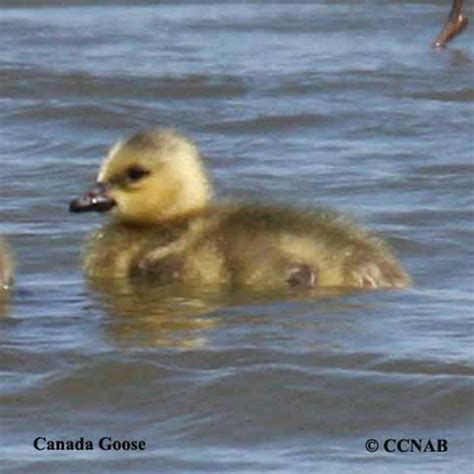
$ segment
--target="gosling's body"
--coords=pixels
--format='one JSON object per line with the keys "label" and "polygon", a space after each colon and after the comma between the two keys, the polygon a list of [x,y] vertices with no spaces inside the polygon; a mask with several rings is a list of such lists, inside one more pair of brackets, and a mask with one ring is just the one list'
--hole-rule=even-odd
{"label": "gosling's body", "polygon": [[115,219],[91,237],[84,258],[84,269],[90,278],[148,278],[159,284],[180,283],[191,285],[251,286],[260,288],[319,287],[373,288],[382,287],[405,287],[409,282],[409,277],[383,243],[338,215],[325,211],[305,211],[257,205],[209,205],[210,187],[196,149],[189,141],[174,131],[164,129],[138,134],[114,147],[102,166],[95,189],[71,204],[71,210],[78,212],[85,210],[111,211]]}
{"label": "gosling's body", "polygon": [[144,277],[155,280],[157,284],[182,283],[193,285],[253,286],[257,287],[279,288],[291,286],[352,287],[401,287],[407,284],[407,276],[382,242],[357,228],[340,217],[326,212],[300,212],[288,209],[243,205],[245,206],[213,207],[178,220],[152,226],[138,226],[114,222],[106,226],[91,237],[84,259],[85,272],[92,278],[117,278]]}

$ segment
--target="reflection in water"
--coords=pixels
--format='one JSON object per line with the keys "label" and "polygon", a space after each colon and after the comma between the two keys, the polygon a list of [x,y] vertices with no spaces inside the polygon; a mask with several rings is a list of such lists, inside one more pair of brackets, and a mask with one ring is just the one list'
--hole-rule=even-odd
{"label": "reflection in water", "polygon": [[469,66],[472,64],[473,60],[472,56],[462,49],[452,49],[450,57],[449,55],[450,62],[450,66],[454,68],[457,67]]}
{"label": "reflection in water", "polygon": [[[270,303],[274,305],[277,300],[283,303],[300,302],[309,302],[310,306],[333,300],[337,297],[350,294],[345,288],[332,288],[279,291],[270,292],[266,289],[253,288],[227,289],[218,289],[211,287],[198,288],[181,285],[160,286],[150,280],[136,279],[88,279],[88,285],[94,298],[109,317],[107,329],[112,338],[120,344],[132,345],[190,348],[201,348],[210,345],[210,330],[218,328],[230,323],[229,308],[236,306],[246,306],[253,309],[256,305]],[[257,324],[266,317],[246,314],[246,324]],[[352,290],[352,294],[360,291]]]}
{"label": "reflection in water", "polygon": [[8,296],[9,296],[7,292],[1,289],[0,290],[0,317],[3,317],[7,315],[8,305]]}
{"label": "reflection in water", "polygon": [[134,342],[140,345],[167,346],[187,348],[195,348],[204,346],[207,341],[204,331],[219,326],[220,319],[212,315],[212,311],[218,307],[215,293],[203,291],[199,292],[181,287],[170,286],[158,287],[148,282],[119,279],[108,280],[102,279],[89,280],[89,286],[92,291],[94,298],[98,299],[105,312],[111,317],[109,328],[111,335],[120,343],[127,343]]}

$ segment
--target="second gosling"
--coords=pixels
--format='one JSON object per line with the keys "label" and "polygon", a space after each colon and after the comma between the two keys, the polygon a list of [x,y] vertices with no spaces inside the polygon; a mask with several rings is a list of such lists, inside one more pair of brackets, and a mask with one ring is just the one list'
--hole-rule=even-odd
{"label": "second gosling", "polygon": [[90,191],[70,203],[70,212],[94,211],[109,214],[113,219],[90,238],[83,264],[86,274],[92,278],[149,278],[157,284],[181,283],[190,285],[241,286],[275,289],[292,287],[381,288],[402,288],[410,284],[410,278],[383,242],[336,214],[326,211],[300,211],[282,207],[247,204],[211,204],[211,186],[197,149],[191,141],[173,129],[158,128],[136,134],[116,144],[101,165],[95,185]]}
{"label": "second gosling", "polygon": [[8,289],[12,283],[13,279],[13,259],[6,243],[0,238],[0,295]]}

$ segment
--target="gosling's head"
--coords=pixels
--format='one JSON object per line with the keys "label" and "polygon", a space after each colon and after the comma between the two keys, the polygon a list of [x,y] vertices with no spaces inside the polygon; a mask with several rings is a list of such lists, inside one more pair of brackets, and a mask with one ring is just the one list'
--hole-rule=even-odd
{"label": "gosling's head", "polygon": [[121,221],[136,224],[151,224],[186,215],[205,207],[210,197],[210,186],[196,147],[186,138],[173,129],[153,129],[148,131],[137,133],[126,140],[118,142],[110,151],[102,164],[98,174],[95,186],[83,196],[72,201],[69,208],[70,212],[86,212],[90,211],[109,212]]}

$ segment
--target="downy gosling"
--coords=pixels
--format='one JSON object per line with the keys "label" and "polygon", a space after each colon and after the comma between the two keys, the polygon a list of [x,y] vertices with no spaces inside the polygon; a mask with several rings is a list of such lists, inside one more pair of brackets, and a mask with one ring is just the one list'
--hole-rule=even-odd
{"label": "downy gosling", "polygon": [[300,211],[282,207],[247,204],[211,204],[211,186],[197,149],[192,142],[175,130],[158,128],[136,134],[114,146],[100,167],[95,185],[88,193],[70,202],[70,211],[75,213],[93,211],[110,214],[112,220],[89,239],[83,262],[85,273],[91,278],[148,280],[158,285],[175,283],[229,287],[248,286],[260,289],[307,288],[402,288],[410,284],[410,278],[382,241],[357,227],[339,215],[326,211]]}
{"label": "downy gosling", "polygon": [[0,297],[9,287],[12,283],[13,279],[13,259],[9,250],[5,242],[0,238]]}

